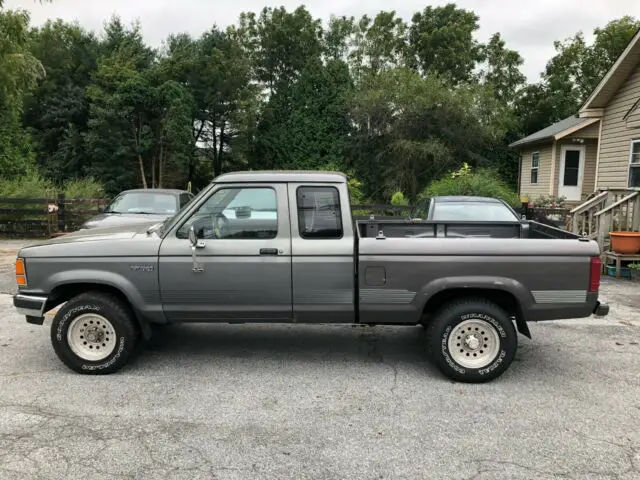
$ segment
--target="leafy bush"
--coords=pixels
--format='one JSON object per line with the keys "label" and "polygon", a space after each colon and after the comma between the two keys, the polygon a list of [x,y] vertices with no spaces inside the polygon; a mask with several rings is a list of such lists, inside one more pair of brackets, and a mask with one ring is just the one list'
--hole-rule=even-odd
{"label": "leafy bush", "polygon": [[92,178],[70,180],[62,188],[58,188],[50,181],[33,172],[31,172],[26,175],[12,179],[0,179],[0,197],[35,199],[49,199],[54,200],[58,194],[64,192],[66,198],[73,199],[100,199],[105,197],[103,186]]}
{"label": "leafy bush", "polygon": [[103,185],[92,178],[86,178],[82,179],[76,179],[65,183],[63,188],[66,198],[73,199],[101,199],[105,197]]}
{"label": "leafy bush", "polygon": [[43,178],[36,173],[31,172],[26,175],[11,179],[0,179],[0,197],[19,198],[45,198],[53,194],[54,188],[53,183]]}
{"label": "leafy bush", "polygon": [[546,196],[541,196],[536,199],[533,203],[535,208],[556,209],[554,208],[560,209],[564,207],[564,202],[566,201],[566,197]]}
{"label": "leafy bush", "polygon": [[400,206],[404,206],[408,205],[408,200],[407,200],[402,192],[397,192],[395,193],[394,193],[391,199],[391,204],[394,205]]}
{"label": "leafy bush", "polygon": [[503,200],[512,206],[516,207],[520,205],[520,200],[517,194],[504,183],[494,171],[487,169],[482,169],[474,171],[465,163],[462,168],[457,171],[453,172],[442,178],[431,183],[421,194],[421,199],[437,196],[445,196],[449,195],[460,196],[477,196],[497,198]]}
{"label": "leafy bush", "polygon": [[632,263],[634,264],[630,264],[629,267],[632,270],[636,270],[640,272],[640,263]]}

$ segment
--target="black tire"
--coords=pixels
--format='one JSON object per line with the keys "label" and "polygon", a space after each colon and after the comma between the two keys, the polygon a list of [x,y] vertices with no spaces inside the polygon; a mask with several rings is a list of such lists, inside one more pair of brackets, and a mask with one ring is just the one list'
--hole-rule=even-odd
{"label": "black tire", "polygon": [[[505,372],[512,362],[517,349],[517,332],[509,316],[502,308],[487,300],[474,298],[453,301],[445,305],[436,313],[427,326],[427,345],[430,356],[440,371],[449,378],[456,381],[468,383],[480,383],[490,381],[495,379]],[[467,346],[463,344],[459,354],[456,346],[456,351],[452,353],[449,347],[451,333],[459,333],[464,326],[463,321],[467,325],[474,321],[483,323],[489,326],[491,335],[485,338],[481,335],[480,342],[490,337],[496,350],[495,356],[490,356],[487,364],[477,368],[459,363],[454,359],[458,358],[464,363],[464,356],[474,355],[472,350],[466,350]],[[454,344],[461,346],[455,339],[451,339]]]}
{"label": "black tire", "polygon": [[[101,292],[88,292],[79,295],[69,301],[57,312],[52,323],[51,332],[51,339],[54,350],[61,361],[72,370],[79,373],[96,375],[114,373],[124,366],[135,351],[138,338],[138,330],[134,315],[128,305],[115,296]],[[68,331],[75,318],[88,313],[97,314],[108,320],[115,332],[115,346],[108,356],[97,361],[88,360],[74,353],[68,341]]]}

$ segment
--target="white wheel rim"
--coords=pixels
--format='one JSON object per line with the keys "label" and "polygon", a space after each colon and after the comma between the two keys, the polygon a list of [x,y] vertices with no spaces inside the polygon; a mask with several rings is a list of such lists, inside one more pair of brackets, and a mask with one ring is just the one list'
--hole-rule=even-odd
{"label": "white wheel rim", "polygon": [[478,319],[464,320],[451,331],[448,341],[448,349],[453,361],[457,362],[461,367],[476,369],[483,368],[491,364],[498,355],[500,348],[500,337],[498,331],[493,325],[486,321]]}
{"label": "white wheel rim", "polygon": [[116,344],[115,330],[110,322],[103,316],[93,313],[87,313],[79,316],[72,320],[67,333],[67,341],[73,353],[84,360],[91,361],[99,361],[105,359],[114,351]]}

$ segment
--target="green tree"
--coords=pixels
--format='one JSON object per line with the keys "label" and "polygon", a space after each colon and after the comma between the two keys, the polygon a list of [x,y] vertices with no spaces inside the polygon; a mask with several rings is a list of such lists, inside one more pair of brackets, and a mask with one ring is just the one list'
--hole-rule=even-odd
{"label": "green tree", "polygon": [[610,22],[603,27],[594,29],[594,42],[588,46],[582,31],[563,41],[554,42],[556,54],[547,64],[540,83],[527,86],[517,100],[515,107],[522,122],[522,134],[529,134],[575,113],[628,44],[640,27],[640,21],[629,15]]}
{"label": "green tree", "polygon": [[426,74],[432,72],[447,77],[455,83],[466,82],[472,78],[474,68],[482,57],[480,44],[474,39],[474,34],[479,28],[478,22],[479,18],[474,12],[458,8],[455,4],[451,3],[441,7],[428,6],[421,12],[414,13],[409,30],[409,40],[408,59],[409,65]]}
{"label": "green tree", "polygon": [[488,43],[481,48],[482,56],[484,59],[484,67],[481,74],[483,80],[494,92],[497,98],[506,103],[512,103],[515,99],[518,92],[526,83],[526,78],[521,71],[521,67],[524,61],[518,52],[510,49],[506,48],[506,44],[499,33],[495,33],[490,39]]}
{"label": "green tree", "polygon": [[241,13],[238,34],[252,61],[256,78],[261,83],[268,89],[271,94],[292,85],[310,60],[321,57],[323,49],[321,40],[323,33],[320,19],[314,19],[304,5],[289,13],[284,7],[276,8],[264,8],[258,16],[253,13]]}
{"label": "green tree", "polygon": [[329,60],[325,66],[319,58],[308,64],[294,85],[284,94],[278,91],[271,97],[265,108],[259,127],[251,165],[256,168],[313,169],[325,168],[329,165],[345,167],[344,149],[350,130],[347,101],[352,88],[351,80],[347,66],[342,60]]}
{"label": "green tree", "polygon": [[30,94],[26,96],[23,123],[31,133],[35,146],[36,160],[41,172],[48,178],[60,184],[67,178],[83,175],[86,164],[86,157],[83,137],[88,128],[89,106],[86,90],[97,67],[98,42],[94,35],[75,25],[58,20],[48,22],[40,28],[33,31],[30,50],[41,62],[46,72],[46,76]]}
{"label": "green tree", "polygon": [[505,133],[500,107],[497,101],[488,90],[479,85],[473,85],[451,89],[448,81],[433,74],[424,78],[415,72],[399,68],[368,77],[359,87],[354,97],[351,112],[352,120],[356,127],[352,140],[349,157],[356,172],[368,188],[367,195],[374,199],[385,200],[395,191],[403,191],[410,202],[414,201],[427,183],[465,160],[475,165],[485,159],[479,153],[500,139]]}
{"label": "green tree", "polygon": [[44,76],[44,71],[41,64],[29,51],[29,33],[28,29],[29,17],[28,12],[21,10],[4,10],[0,2],[0,177],[12,177],[26,173],[33,160],[30,137],[21,125],[21,118],[24,95],[34,88],[38,80]]}
{"label": "green tree", "polygon": [[[165,186],[167,169],[180,174],[192,152],[191,119],[193,99],[186,88],[176,81],[166,79],[153,51],[144,45],[138,25],[129,30],[122,32],[119,28],[107,28],[107,42],[112,53],[100,60],[98,68],[88,89],[88,95],[91,102],[87,148],[92,160],[87,173],[105,181],[105,190],[111,194],[128,187],[140,185],[145,188]],[[113,30],[120,44],[114,42],[112,36]],[[183,175],[176,176],[181,180]]]}

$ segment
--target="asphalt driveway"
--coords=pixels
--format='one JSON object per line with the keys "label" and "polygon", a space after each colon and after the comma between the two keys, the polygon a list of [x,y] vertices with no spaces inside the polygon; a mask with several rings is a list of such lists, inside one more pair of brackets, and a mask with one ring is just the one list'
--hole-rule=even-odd
{"label": "asphalt driveway", "polygon": [[[424,353],[424,333],[420,327],[270,326],[191,325],[162,328],[131,365],[112,376],[92,377],[72,373],[57,360],[49,343],[49,318],[43,327],[29,325],[13,311],[9,294],[0,294],[0,479],[121,479],[440,479],[639,479],[640,471],[640,284],[605,281],[602,295],[612,303],[611,314],[605,319],[584,319],[531,325],[533,341],[521,337],[517,358],[509,371],[496,381],[486,385],[466,385],[449,382],[427,362]],[[11,273],[4,274],[0,289],[12,288]]]}

